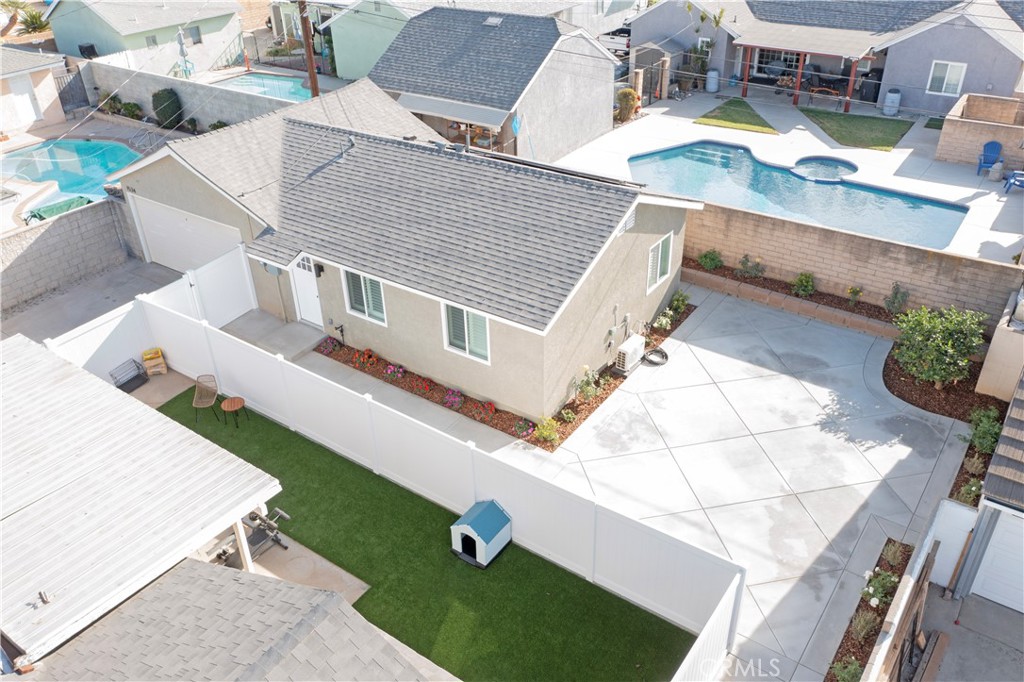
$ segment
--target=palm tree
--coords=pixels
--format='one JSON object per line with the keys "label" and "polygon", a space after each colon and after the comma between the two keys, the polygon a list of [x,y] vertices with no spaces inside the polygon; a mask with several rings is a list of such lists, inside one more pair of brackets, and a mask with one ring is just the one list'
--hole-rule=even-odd
{"label": "palm tree", "polygon": [[50,24],[48,20],[44,19],[43,14],[40,10],[32,9],[25,9],[20,14],[20,26],[16,32],[18,36],[26,35],[44,32],[50,29]]}
{"label": "palm tree", "polygon": [[23,0],[0,0],[0,11],[8,16],[7,23],[0,31],[0,36],[6,36],[18,23],[19,17],[19,13],[24,10],[28,9],[27,3]]}

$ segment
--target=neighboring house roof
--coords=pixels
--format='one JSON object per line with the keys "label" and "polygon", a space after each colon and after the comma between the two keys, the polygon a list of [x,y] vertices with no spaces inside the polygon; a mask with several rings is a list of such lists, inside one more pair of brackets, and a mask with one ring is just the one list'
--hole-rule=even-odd
{"label": "neighboring house roof", "polygon": [[790,0],[747,0],[752,16],[763,22],[879,33],[887,33],[905,29],[941,11],[959,4],[961,0],[839,0],[801,0],[797,2]]}
{"label": "neighboring house roof", "polygon": [[490,542],[500,532],[511,523],[511,519],[501,506],[494,500],[477,502],[461,517],[452,525],[468,525],[484,543]]}
{"label": "neighboring house roof", "polygon": [[[224,191],[236,198],[245,195],[245,207],[271,225],[278,225],[281,186],[279,182],[286,157],[283,135],[285,118],[327,124],[395,137],[416,137],[423,140],[436,139],[439,135],[402,107],[369,80],[362,79],[343,88],[310,100],[197,137],[187,138],[169,143],[168,149]],[[242,158],[251,160],[245,163],[225,165],[225,158]],[[121,175],[131,174],[130,167]]]}
{"label": "neighboring house roof", "polygon": [[[580,30],[554,18],[436,7],[409,20],[370,72],[369,77],[384,90],[430,97],[491,108],[507,112],[512,110],[548,56],[564,35]],[[487,25],[493,17],[497,25]]]}
{"label": "neighboring house roof", "polygon": [[541,331],[545,329],[641,194],[638,184],[596,179],[517,160],[439,149],[429,145],[379,137],[331,127],[289,120],[285,126],[280,222],[276,233],[247,244],[252,255],[286,266],[301,252],[461,305]]}
{"label": "neighboring house roof", "polygon": [[55,67],[64,65],[64,54],[50,53],[29,49],[21,49],[4,45],[0,47],[0,77],[5,78],[16,75]]}
{"label": "neighboring house roof", "polygon": [[337,593],[186,558],[43,661],[27,678],[41,680],[261,680],[417,680],[425,677],[374,627]]}
{"label": "neighboring house roof", "polygon": [[43,16],[48,19],[61,4],[68,10],[54,18],[68,17],[68,21],[75,22],[73,11],[91,11],[122,36],[126,36],[171,26],[176,27],[216,17],[233,14],[240,11],[240,5],[232,0],[62,0],[55,0]]}
{"label": "neighboring house roof", "polygon": [[1024,511],[1024,373],[1009,404],[1008,412],[984,482],[983,489],[986,496]]}
{"label": "neighboring house roof", "polygon": [[[457,4],[458,9],[484,11],[492,13],[510,13],[537,16],[554,16],[566,10],[582,4],[579,0],[460,0]],[[450,7],[450,5],[442,0],[383,0],[384,4],[388,4],[399,10],[408,17],[416,16],[435,7]],[[354,0],[341,13],[335,15],[320,27],[325,28],[347,14],[357,11],[359,6],[371,0]],[[626,0],[631,6],[633,0]]]}
{"label": "neighboring house roof", "polygon": [[2,357],[0,407],[3,447],[0,453],[0,534],[4,546],[0,561],[0,608],[3,634],[34,661],[56,648],[177,563],[203,543],[282,490],[277,480],[111,385],[18,334],[0,343]]}

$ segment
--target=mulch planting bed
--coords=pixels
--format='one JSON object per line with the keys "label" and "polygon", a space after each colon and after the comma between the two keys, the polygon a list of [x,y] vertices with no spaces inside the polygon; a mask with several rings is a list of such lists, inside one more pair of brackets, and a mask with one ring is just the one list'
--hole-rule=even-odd
{"label": "mulch planting bed", "polygon": [[[879,622],[862,640],[858,640],[853,634],[849,626],[833,658],[833,663],[847,660],[851,656],[863,666],[866,667],[888,609],[888,605],[875,608],[869,605],[870,595],[863,595],[851,619],[860,611],[874,611],[879,617]],[[913,550],[913,546],[890,539],[886,543],[894,543],[902,546],[903,550],[902,561],[895,565],[890,564],[880,553],[876,566],[882,570],[887,571],[901,577],[907,569]],[[837,682],[831,667],[824,678],[825,682]]]}
{"label": "mulch planting bed", "polygon": [[890,352],[884,365],[883,378],[886,388],[894,395],[904,401],[924,410],[962,421],[968,422],[973,410],[994,407],[999,411],[999,421],[1004,420],[1008,407],[1008,403],[997,398],[974,392],[983,363],[971,362],[968,377],[954,384],[945,385],[942,390],[935,389],[932,383],[918,380],[912,377],[903,370]]}
{"label": "mulch planting bed", "polygon": [[[736,274],[735,269],[724,265],[710,271],[703,268],[696,259],[684,258],[683,267],[693,270],[710,273],[720,277],[744,283],[775,292],[793,296],[793,288],[791,283],[766,277],[746,277]],[[886,322],[892,322],[892,316],[884,307],[860,301],[851,306],[848,298],[819,291],[804,299],[825,306],[854,313],[866,317]]]}
{"label": "mulch planting bed", "polygon": [[[570,401],[554,416],[558,437],[555,441],[544,441],[533,433],[534,423],[516,414],[499,408],[490,402],[477,400],[405,369],[367,349],[361,350],[341,344],[328,336],[315,348],[317,352],[388,383],[510,435],[514,436],[551,453],[582,424],[614,391],[626,378],[607,369],[601,372],[597,394],[587,402],[577,398]],[[697,308],[689,303],[667,331],[651,328],[648,334],[648,347],[659,345]],[[575,415],[571,422],[561,416],[567,409]]]}

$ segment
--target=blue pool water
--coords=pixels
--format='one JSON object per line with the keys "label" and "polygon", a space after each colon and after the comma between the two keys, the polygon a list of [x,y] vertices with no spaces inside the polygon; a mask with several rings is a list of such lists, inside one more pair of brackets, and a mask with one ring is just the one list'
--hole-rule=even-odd
{"label": "blue pool water", "polygon": [[629,161],[633,179],[650,187],[694,199],[910,244],[939,249],[948,246],[967,213],[967,209],[957,205],[874,188],[843,180],[844,176],[856,171],[856,166],[842,160],[819,157],[804,158],[793,168],[778,167],[758,161],[747,148],[712,142],[700,142],[633,157]]}
{"label": "blue pool water", "polygon": [[83,195],[95,199],[100,199],[106,196],[102,186],[107,183],[107,177],[139,159],[142,156],[123,144],[103,140],[66,139],[40,143],[5,154],[0,162],[0,175],[6,178],[14,178],[35,182],[56,181],[59,191],[48,196],[37,205],[48,205],[69,197]]}
{"label": "blue pool water", "polygon": [[220,81],[215,84],[220,87],[297,102],[305,101],[311,98],[311,92],[309,88],[303,86],[303,79],[291,77],[257,73],[250,73]]}

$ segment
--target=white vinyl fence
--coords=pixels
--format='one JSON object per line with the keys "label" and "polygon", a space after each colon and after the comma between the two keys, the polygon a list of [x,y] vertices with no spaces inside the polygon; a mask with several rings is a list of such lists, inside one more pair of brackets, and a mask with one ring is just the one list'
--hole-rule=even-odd
{"label": "white vinyl fence", "polygon": [[[138,297],[130,312],[146,322],[152,343],[161,347],[169,365],[183,375],[215,374],[223,393],[243,396],[255,410],[342,455],[456,513],[462,513],[478,500],[496,498],[513,518],[512,536],[516,543],[690,631],[702,633],[677,674],[676,680],[706,679],[709,671],[718,669],[734,637],[738,599],[743,587],[743,569],[734,563],[605,508],[593,500],[518,469],[495,456],[375,401],[370,394],[359,394],[217,329],[212,320],[197,319],[203,310],[222,324],[256,305],[251,290],[243,281],[230,286],[231,276],[249,278],[241,252],[232,252],[160,291]],[[82,355],[65,350],[65,357]]]}

